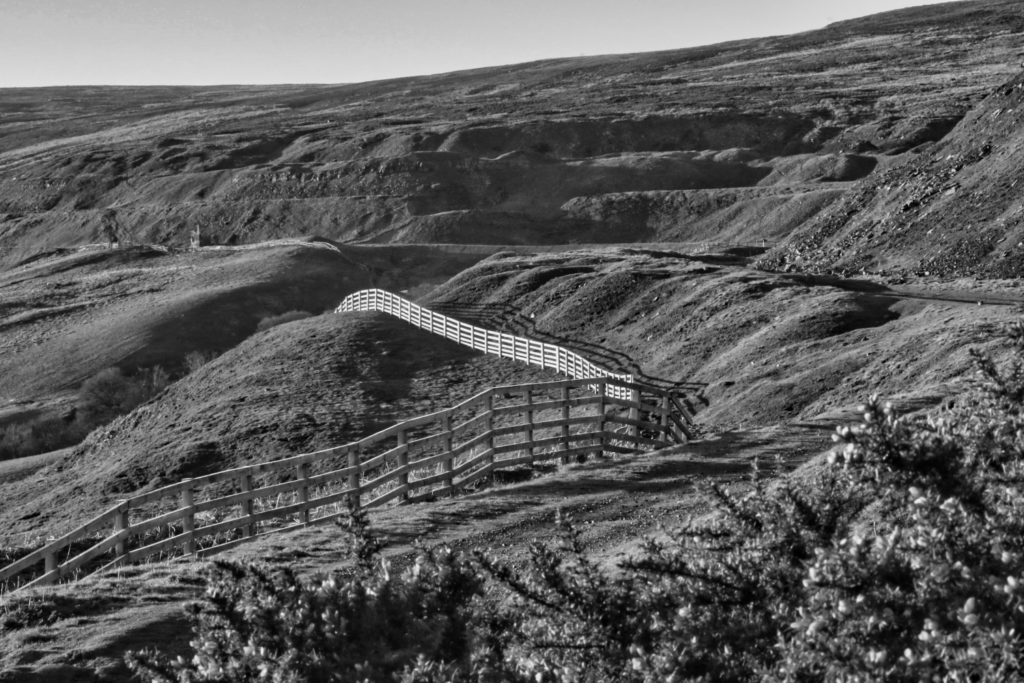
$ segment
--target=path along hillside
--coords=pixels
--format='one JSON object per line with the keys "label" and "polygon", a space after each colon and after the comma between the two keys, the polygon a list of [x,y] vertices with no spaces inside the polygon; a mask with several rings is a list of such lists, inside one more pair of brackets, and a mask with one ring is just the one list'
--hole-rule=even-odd
{"label": "path along hillside", "polygon": [[[939,401],[967,368],[966,347],[987,345],[986,329],[1015,318],[1012,282],[950,291],[896,291],[878,283],[756,272],[711,256],[696,257],[673,251],[631,248],[556,254],[498,254],[457,276],[424,300],[459,317],[572,347],[597,361],[671,385],[702,384],[706,405],[697,416],[712,438],[627,462],[600,461],[571,467],[552,476],[459,499],[384,511],[373,517],[393,540],[396,561],[407,561],[413,535],[458,546],[498,545],[509,558],[525,552],[526,538],[548,537],[555,508],[569,511],[588,522],[588,546],[609,562],[633,550],[639,533],[654,532],[667,515],[703,511],[694,485],[709,477],[737,484],[754,456],[792,466],[827,447],[829,427],[869,391],[900,392],[897,403],[910,409]],[[87,441],[67,459],[3,490],[18,512],[4,521],[13,532],[37,536],[85,517],[81,501],[108,503],[127,492],[234,463],[263,459],[272,450],[307,450],[326,434],[337,444],[348,427],[370,430],[385,408],[421,414],[476,382],[486,386],[522,380],[526,366],[471,355],[464,349],[385,316],[333,313],[279,326],[254,336]],[[9,650],[3,665],[31,677],[103,668],[113,681],[122,676],[121,653],[159,638],[170,648],[183,647],[180,602],[197,593],[195,566],[135,567],[29,596],[46,610],[45,622],[18,608],[2,636]],[[335,529],[325,528],[264,539],[235,553],[313,571],[343,566],[346,554]]]}

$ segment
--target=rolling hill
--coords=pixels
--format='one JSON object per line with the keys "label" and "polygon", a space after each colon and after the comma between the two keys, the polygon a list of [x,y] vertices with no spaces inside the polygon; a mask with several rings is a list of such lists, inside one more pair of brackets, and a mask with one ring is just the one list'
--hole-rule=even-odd
{"label": "rolling hill", "polygon": [[[491,385],[552,378],[543,371],[483,356],[380,315],[332,313],[345,294],[370,286],[393,290],[456,318],[570,347],[596,362],[687,393],[703,438],[658,454],[562,466],[555,475],[504,487],[491,483],[468,497],[380,510],[375,517],[399,562],[411,561],[416,536],[465,548],[488,543],[504,557],[522,558],[533,538],[551,538],[550,517],[562,507],[588,521],[585,540],[608,563],[627,554],[669,514],[704,514],[708,505],[696,491],[709,478],[738,487],[751,460],[773,458],[772,474],[820,461],[831,430],[874,392],[911,411],[945,404],[970,378],[972,347],[1006,355],[990,333],[1019,317],[1024,259],[1021,194],[1024,9],[1017,0],[975,0],[908,9],[835,24],[816,31],[673,51],[554,60],[422,77],[347,85],[0,89],[0,430],[75,416],[84,384],[112,367],[128,375],[163,368],[173,382],[140,406],[91,432],[81,443],[0,477],[2,540],[7,550],[34,546],[123,497],[186,477],[345,442],[401,419],[439,409]],[[159,640],[184,649],[179,604],[199,590],[198,564],[124,568],[71,587],[42,588],[0,621],[0,680],[124,680],[123,651]],[[233,555],[310,572],[345,565],[336,529],[318,528],[261,540]],[[311,315],[266,329],[260,324],[295,310]]]}

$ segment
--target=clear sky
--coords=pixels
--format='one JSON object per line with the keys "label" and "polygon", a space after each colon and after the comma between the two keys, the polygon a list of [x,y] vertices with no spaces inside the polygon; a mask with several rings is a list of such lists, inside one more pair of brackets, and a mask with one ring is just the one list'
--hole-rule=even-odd
{"label": "clear sky", "polygon": [[548,58],[672,49],[742,38],[792,33],[821,27],[830,22],[908,6],[937,3],[926,0],[0,0],[0,87],[50,85],[115,84],[341,83],[440,72]]}

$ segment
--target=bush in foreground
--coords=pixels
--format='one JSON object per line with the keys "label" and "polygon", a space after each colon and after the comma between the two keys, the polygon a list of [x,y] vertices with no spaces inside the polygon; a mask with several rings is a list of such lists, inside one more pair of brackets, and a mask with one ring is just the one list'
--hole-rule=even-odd
{"label": "bush in foreground", "polygon": [[813,482],[766,484],[756,478],[745,494],[711,488],[720,514],[708,523],[692,522],[669,532],[665,541],[647,541],[641,553],[612,573],[589,561],[573,525],[563,521],[564,541],[559,547],[534,546],[526,568],[514,567],[480,551],[464,559],[442,548],[423,554],[411,570],[396,576],[374,554],[366,534],[359,536],[359,569],[354,576],[304,581],[286,573],[274,580],[258,569],[221,566],[212,577],[205,604],[196,611],[195,655],[174,664],[148,655],[131,659],[134,669],[162,681],[302,680],[647,681],[719,680],[998,681],[1022,679],[1024,619],[1024,365],[1024,324],[1008,331],[1016,359],[1003,369],[979,356],[980,383],[951,408],[931,416],[900,417],[888,406],[870,400],[859,425],[837,430],[837,449]]}
{"label": "bush in foreground", "polygon": [[394,576],[377,553],[377,544],[365,531],[365,517],[357,511],[354,515],[356,569],[352,574],[301,580],[288,570],[272,573],[254,566],[244,567],[229,563],[217,563],[211,573],[204,603],[191,607],[196,637],[191,643],[195,653],[191,660],[171,660],[153,653],[137,653],[128,657],[129,667],[149,679],[159,681],[333,681],[390,680],[422,659],[425,667],[446,679],[469,668],[471,604],[481,590],[480,578],[467,562],[444,547],[427,551],[410,570]]}

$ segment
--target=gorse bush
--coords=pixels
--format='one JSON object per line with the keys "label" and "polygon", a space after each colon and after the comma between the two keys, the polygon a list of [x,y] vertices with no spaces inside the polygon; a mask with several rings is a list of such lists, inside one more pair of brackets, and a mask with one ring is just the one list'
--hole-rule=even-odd
{"label": "gorse bush", "polygon": [[418,667],[446,679],[471,667],[469,628],[473,600],[481,591],[481,580],[467,562],[443,547],[426,551],[409,570],[395,575],[377,553],[378,545],[365,531],[365,516],[353,513],[355,572],[303,581],[287,570],[271,573],[258,568],[218,562],[212,570],[204,602],[191,608],[197,638],[191,642],[196,654],[189,660],[171,660],[149,652],[129,655],[129,667],[154,681],[251,681],[335,681],[388,680]]}
{"label": "gorse bush", "polygon": [[817,499],[788,487],[767,487],[757,478],[752,491],[739,497],[715,486],[709,489],[722,514],[712,521],[668,530],[666,542],[647,541],[640,555],[624,563],[621,572],[607,573],[587,559],[575,528],[562,521],[564,539],[559,548],[533,547],[531,565],[523,572],[478,553],[478,559],[489,575],[513,595],[500,606],[506,618],[522,625],[508,632],[506,661],[516,674],[531,680],[597,681],[623,680],[760,680],[779,655],[779,635],[789,629],[792,608],[805,588],[806,565],[815,555],[815,549],[849,526],[855,511],[864,507],[860,499],[852,499],[849,506],[832,504],[843,495],[835,477],[821,476],[816,483]]}
{"label": "gorse bush", "polygon": [[901,416],[874,398],[864,406],[861,423],[836,430],[837,448],[809,480],[754,481],[742,490],[708,489],[718,515],[671,529],[613,572],[588,559],[577,531],[568,520],[559,520],[564,541],[554,547],[534,545],[527,566],[512,565],[480,550],[462,558],[443,548],[423,553],[411,570],[395,575],[375,556],[373,542],[360,530],[358,570],[352,576],[302,581],[289,574],[222,565],[212,575],[205,603],[196,609],[194,655],[175,664],[149,655],[130,660],[135,669],[159,680],[655,681],[924,681],[1000,681],[1024,679],[1024,494],[1024,324],[1007,330],[1014,358],[1002,368],[983,355],[976,358],[981,379],[952,406],[930,415]]}

